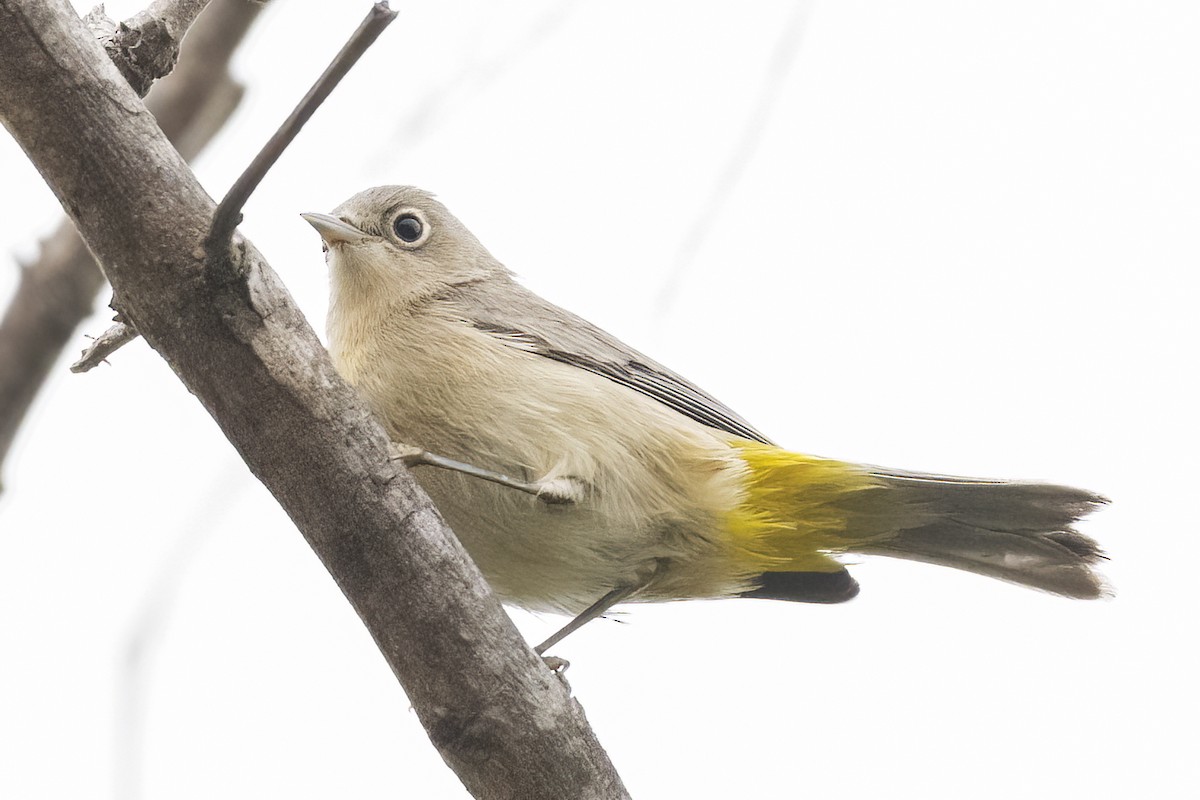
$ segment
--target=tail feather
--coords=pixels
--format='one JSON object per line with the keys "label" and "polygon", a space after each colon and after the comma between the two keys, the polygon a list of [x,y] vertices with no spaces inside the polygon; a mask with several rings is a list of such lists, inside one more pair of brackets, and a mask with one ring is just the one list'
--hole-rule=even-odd
{"label": "tail feather", "polygon": [[1088,491],[1059,485],[1028,482],[962,478],[872,469],[871,474],[903,497],[906,505],[925,505],[941,514],[960,517],[964,522],[1001,525],[999,529],[1011,531],[1044,531],[1067,527],[1099,506],[1109,502],[1103,497]]}
{"label": "tail feather", "polygon": [[853,552],[882,555],[948,566],[1074,598],[1089,599],[1105,595],[1108,587],[1093,566],[1106,558],[1097,542],[1073,529],[1073,523],[1107,501],[1097,494],[1069,487],[1037,483],[975,480],[879,470],[872,475],[880,481],[891,506],[899,506],[898,518],[906,521],[892,536],[875,537],[847,549]]}
{"label": "tail feather", "polygon": [[838,602],[852,598],[858,588],[830,557],[840,554],[874,554],[947,566],[1075,598],[1097,598],[1109,591],[1094,566],[1106,558],[1098,544],[1072,527],[1080,519],[1108,501],[1089,491],[1053,484],[965,478],[899,471],[811,457],[748,441],[738,446],[747,466],[746,499],[729,518],[729,531],[750,562],[764,568],[745,595],[809,602]]}

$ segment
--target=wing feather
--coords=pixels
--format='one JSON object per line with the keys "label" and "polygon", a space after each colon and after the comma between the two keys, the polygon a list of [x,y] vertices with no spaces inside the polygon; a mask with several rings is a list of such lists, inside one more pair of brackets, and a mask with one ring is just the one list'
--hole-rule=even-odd
{"label": "wing feather", "polygon": [[581,318],[553,305],[513,282],[518,302],[505,309],[496,309],[468,288],[452,297],[442,296],[466,322],[508,346],[591,372],[649,397],[685,416],[709,427],[743,438],[767,444],[772,443],[745,420],[723,404],[679,375],[628,347],[614,337]]}

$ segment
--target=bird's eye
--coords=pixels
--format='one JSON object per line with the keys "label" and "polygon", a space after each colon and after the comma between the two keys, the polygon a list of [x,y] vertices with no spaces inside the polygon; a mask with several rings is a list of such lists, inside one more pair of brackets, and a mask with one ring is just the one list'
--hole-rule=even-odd
{"label": "bird's eye", "polygon": [[393,228],[398,238],[403,241],[409,243],[417,241],[421,236],[424,230],[424,226],[421,220],[416,216],[412,214],[401,214],[393,223]]}

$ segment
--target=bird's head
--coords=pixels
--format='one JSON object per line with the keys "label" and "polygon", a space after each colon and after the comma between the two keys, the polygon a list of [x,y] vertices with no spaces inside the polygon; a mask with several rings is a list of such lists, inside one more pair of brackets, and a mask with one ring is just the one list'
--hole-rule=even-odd
{"label": "bird's head", "polygon": [[316,229],[323,240],[333,288],[333,302],[352,302],[391,306],[414,305],[440,295],[452,287],[487,279],[507,271],[495,260],[463,224],[427,191],[407,186],[382,186],[362,191],[337,207],[331,214],[307,213],[300,215]]}

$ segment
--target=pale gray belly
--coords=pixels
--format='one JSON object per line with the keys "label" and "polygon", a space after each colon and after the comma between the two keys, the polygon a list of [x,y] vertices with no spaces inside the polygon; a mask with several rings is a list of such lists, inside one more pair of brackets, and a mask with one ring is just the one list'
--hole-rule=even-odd
{"label": "pale gray belly", "polygon": [[577,613],[614,587],[638,583],[653,573],[657,558],[669,556],[669,549],[654,526],[615,528],[609,515],[588,500],[578,505],[547,504],[531,495],[465,475],[431,467],[419,467],[413,472],[501,599],[528,609]]}

